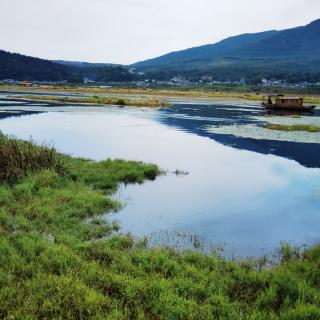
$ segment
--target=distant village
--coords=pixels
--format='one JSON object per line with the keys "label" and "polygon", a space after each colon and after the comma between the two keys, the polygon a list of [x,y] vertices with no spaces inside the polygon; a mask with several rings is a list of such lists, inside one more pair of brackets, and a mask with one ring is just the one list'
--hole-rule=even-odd
{"label": "distant village", "polygon": [[68,83],[68,81],[67,80],[59,81],[19,81],[11,79],[3,79],[5,80],[0,80],[0,85],[11,85],[23,87],[35,87],[39,85],[64,85]]}
{"label": "distant village", "polygon": [[[203,76],[197,81],[191,81],[183,77],[177,76],[168,81],[159,81],[151,79],[151,80],[147,79],[143,81],[138,81],[135,83],[139,86],[145,86],[149,84],[169,85],[174,86],[202,85],[204,84],[209,85],[218,85],[216,84],[225,85],[235,85],[246,86],[247,84],[244,78],[237,81],[222,81],[216,80],[211,76]],[[284,80],[274,80],[262,79],[260,85],[262,87],[272,87],[295,88],[300,88],[313,87],[315,86],[320,87],[320,82],[307,82],[307,81],[296,83],[289,83]]]}
{"label": "distant village", "polygon": [[[200,77],[199,80],[193,81],[189,80],[182,76],[176,76],[169,80],[163,81],[152,79],[147,79],[136,81],[129,82],[139,87],[147,87],[153,85],[176,86],[206,85],[233,85],[246,86],[247,84],[244,78],[237,81],[221,81],[215,80],[213,76],[209,76],[205,75]],[[262,79],[259,86],[264,87],[297,88],[320,87],[320,82],[310,82],[306,81],[297,83],[289,83],[284,80],[272,79]],[[11,79],[4,79],[0,80],[0,84],[5,85],[11,85],[23,87],[36,87],[42,85],[64,85],[68,84],[68,80],[58,81],[19,81]],[[103,85],[92,80],[87,78],[82,81],[86,85],[98,85],[105,88],[112,87],[109,85]]]}

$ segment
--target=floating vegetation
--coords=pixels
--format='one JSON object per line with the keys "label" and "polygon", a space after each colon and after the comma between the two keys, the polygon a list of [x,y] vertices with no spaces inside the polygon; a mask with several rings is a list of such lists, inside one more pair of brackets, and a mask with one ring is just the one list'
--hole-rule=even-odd
{"label": "floating vegetation", "polygon": [[254,116],[252,117],[252,121],[256,123],[267,122],[267,124],[278,124],[291,126],[294,125],[299,125],[308,126],[310,125],[320,127],[320,117],[314,116],[306,116],[299,114],[293,114],[277,115],[267,114],[263,116]]}
{"label": "floating vegetation", "polygon": [[320,143],[320,118],[300,115],[286,116],[275,116],[269,114],[261,116],[253,116],[249,118],[250,122],[245,124],[234,124],[218,126],[214,125],[205,127],[204,130],[211,133],[233,135],[237,137],[246,138],[258,139],[296,142],[305,143]]}
{"label": "floating vegetation", "polygon": [[275,124],[268,124],[264,126],[264,128],[272,130],[287,131],[296,131],[315,132],[320,132],[320,127],[313,125],[293,125]]}
{"label": "floating vegetation", "polygon": [[298,131],[287,131],[273,130],[267,129],[257,124],[247,124],[243,125],[229,125],[217,127],[218,126],[208,126],[204,128],[208,132],[216,134],[224,134],[233,135],[237,137],[245,138],[249,138],[261,140],[268,140],[287,141],[305,143],[320,143],[320,132],[314,133]]}

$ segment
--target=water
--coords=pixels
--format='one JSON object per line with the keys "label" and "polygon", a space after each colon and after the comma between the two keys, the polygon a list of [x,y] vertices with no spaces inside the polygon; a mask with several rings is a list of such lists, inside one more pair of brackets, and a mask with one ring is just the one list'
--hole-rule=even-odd
{"label": "water", "polygon": [[[226,253],[238,256],[253,256],[272,252],[283,240],[301,245],[314,243],[320,240],[319,228],[320,224],[319,206],[320,202],[320,146],[317,142],[319,133],[315,133],[310,142],[300,138],[284,139],[271,132],[259,135],[263,123],[277,119],[265,117],[256,106],[236,103],[230,104],[208,101],[180,101],[173,107],[160,110],[110,107],[53,106],[25,103],[5,103],[3,99],[0,108],[0,131],[26,139],[30,138],[39,143],[53,143],[59,151],[73,155],[99,160],[110,158],[120,158],[155,163],[169,173],[143,185],[122,186],[115,196],[125,202],[126,206],[114,216],[120,223],[123,232],[130,232],[138,236],[151,236],[152,241],[175,244],[180,243],[173,235],[191,236],[196,235],[207,244],[224,247]],[[311,116],[297,117],[286,117],[287,121],[318,121],[318,113]],[[248,137],[242,133],[245,126],[252,126],[256,131]],[[178,169],[190,174],[178,176],[172,172]]]}

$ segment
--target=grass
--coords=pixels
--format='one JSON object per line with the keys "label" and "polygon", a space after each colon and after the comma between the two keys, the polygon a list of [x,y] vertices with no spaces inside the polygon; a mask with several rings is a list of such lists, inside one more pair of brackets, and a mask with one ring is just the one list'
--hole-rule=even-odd
{"label": "grass", "polygon": [[[179,252],[169,248],[146,249],[146,240],[135,240],[132,236],[117,234],[118,226],[101,218],[100,213],[120,209],[121,205],[110,197],[120,183],[141,183],[146,179],[155,179],[160,170],[156,166],[118,160],[97,162],[73,158],[56,153],[53,149],[35,145],[1,136],[1,145],[6,151],[2,153],[7,174],[0,182],[0,319],[183,319],[268,319],[313,320],[320,319],[320,245],[303,251],[286,245],[282,245],[280,262],[272,267],[265,265],[266,259],[254,261],[228,261],[216,255],[211,256],[189,251]],[[18,163],[19,158],[31,163],[26,166]],[[11,158],[17,163],[8,167]],[[30,156],[32,147],[37,156]],[[11,171],[15,179],[7,178]]]}
{"label": "grass", "polygon": [[83,104],[115,105],[122,106],[150,107],[160,107],[169,106],[170,104],[166,102],[161,101],[158,99],[152,98],[154,99],[128,99],[122,98],[102,97],[98,96],[88,97],[76,97],[54,96],[50,96],[26,95],[24,96],[19,96],[18,99],[24,99],[41,101],[48,102],[46,101],[52,102],[56,102],[66,104],[72,103]]}
{"label": "grass", "polygon": [[276,124],[268,124],[263,127],[271,130],[288,131],[300,131],[313,133],[320,132],[320,127],[313,125],[294,125]]}

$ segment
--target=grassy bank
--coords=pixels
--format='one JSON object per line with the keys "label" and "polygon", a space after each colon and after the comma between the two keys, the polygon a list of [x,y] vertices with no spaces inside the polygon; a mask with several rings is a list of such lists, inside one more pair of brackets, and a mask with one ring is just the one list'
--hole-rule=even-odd
{"label": "grassy bank", "polygon": [[131,88],[119,87],[105,88],[97,87],[75,86],[40,86],[33,88],[23,88],[14,86],[0,86],[0,90],[31,92],[64,92],[77,93],[100,94],[136,95],[140,95],[162,97],[210,98],[221,99],[235,99],[260,102],[263,100],[263,96],[273,93],[288,93],[290,96],[295,94],[304,96],[306,102],[304,103],[320,105],[320,96],[317,94],[311,94],[307,92],[296,92],[292,90],[287,91],[283,88],[269,88],[264,91],[260,88],[260,92],[257,92],[257,88],[245,87],[236,87],[226,88],[222,86],[214,87],[216,86],[199,88],[193,87],[179,88],[175,87],[167,88]]}
{"label": "grassy bank", "polygon": [[58,154],[53,148],[37,147],[30,143],[0,136],[0,172],[4,172],[0,178],[0,319],[182,319],[320,319],[320,245],[303,252],[283,246],[279,265],[266,268],[264,259],[255,262],[243,261],[229,261],[217,256],[208,256],[193,252],[179,252],[166,248],[145,249],[146,241],[136,241],[130,236],[122,236],[113,233],[119,229],[117,225],[105,222],[99,215],[104,212],[118,209],[121,205],[110,197],[120,183],[141,183],[146,179],[154,179],[160,171],[156,166],[118,160],[97,162],[72,158]]}
{"label": "grassy bank", "polygon": [[271,130],[286,131],[300,131],[313,133],[318,132],[320,132],[320,127],[313,125],[294,125],[276,124],[268,124],[263,127]]}
{"label": "grassy bank", "polygon": [[135,99],[117,98],[96,96],[90,97],[70,97],[60,96],[27,95],[23,96],[19,96],[18,99],[36,100],[42,102],[56,102],[64,104],[76,103],[77,104],[112,105],[125,106],[148,107],[158,107],[169,106],[170,104],[166,102],[161,101],[158,99],[152,98],[154,99]]}

